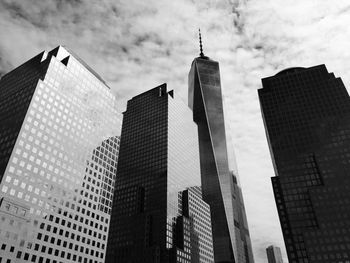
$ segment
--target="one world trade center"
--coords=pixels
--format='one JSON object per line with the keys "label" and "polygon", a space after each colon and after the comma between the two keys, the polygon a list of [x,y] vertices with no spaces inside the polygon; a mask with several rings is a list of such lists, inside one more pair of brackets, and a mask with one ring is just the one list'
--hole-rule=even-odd
{"label": "one world trade center", "polygon": [[240,187],[237,182],[237,169],[231,165],[235,162],[228,157],[228,149],[225,130],[224,114],[220,78],[219,63],[207,57],[203,54],[201,39],[200,34],[200,56],[194,59],[192,63],[188,78],[189,92],[188,103],[193,112],[193,119],[198,124],[199,147],[200,155],[201,177],[203,199],[210,205],[211,211],[214,252],[215,263],[233,262],[237,263],[254,262],[242,195]]}

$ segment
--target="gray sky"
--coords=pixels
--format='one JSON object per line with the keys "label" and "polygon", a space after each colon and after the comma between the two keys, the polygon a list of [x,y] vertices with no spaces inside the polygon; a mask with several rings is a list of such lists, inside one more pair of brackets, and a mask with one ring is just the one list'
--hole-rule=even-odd
{"label": "gray sky", "polygon": [[345,85],[349,87],[350,77],[350,3],[346,0],[251,0],[247,1],[241,0],[175,0],[115,0],[46,0],[0,0],[0,76],[43,50],[49,50],[60,44],[65,45],[74,51],[105,79],[120,101],[122,108],[131,97],[167,81],[169,89],[174,89],[176,95],[187,101],[187,75],[192,61],[199,53],[197,34],[198,27],[202,29],[205,54],[220,63],[223,93],[226,107],[226,119],[235,149],[253,245],[256,262],[267,262],[265,248],[271,244],[280,246],[285,256],[285,249],[275,206],[270,179],[274,174],[268,149],[256,90],[261,87],[261,78],[273,75],[284,68],[296,66],[311,66],[325,63],[328,69],[343,79]]}

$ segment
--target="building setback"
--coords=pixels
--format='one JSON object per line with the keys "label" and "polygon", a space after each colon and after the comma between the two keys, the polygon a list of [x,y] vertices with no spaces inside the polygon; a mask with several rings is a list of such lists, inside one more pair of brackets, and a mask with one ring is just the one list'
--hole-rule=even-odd
{"label": "building setback", "polygon": [[268,260],[268,263],[283,263],[283,261],[281,251],[279,247],[273,246],[272,245],[267,248],[266,249],[267,256]]}
{"label": "building setback", "polygon": [[197,187],[191,187],[182,192],[182,214],[190,219],[190,227],[189,225],[190,235],[191,263],[198,262],[214,262],[213,253],[212,232],[211,225],[211,221],[210,208],[208,204],[203,201],[201,187],[195,186]]}
{"label": "building setback", "polygon": [[234,160],[228,158],[228,151],[226,137],[220,79],[219,63],[206,57],[201,50],[200,57],[194,59],[188,76],[189,94],[188,103],[193,112],[193,120],[197,123],[199,142],[203,200],[210,205],[213,235],[214,251],[215,262],[238,262],[242,263],[249,262],[254,262],[251,244],[241,190],[237,182],[237,170],[234,164]]}
{"label": "building setback", "polygon": [[106,263],[129,262],[157,262],[161,263],[172,262],[213,262],[213,254],[209,212],[209,206],[200,199],[200,176],[197,128],[193,121],[190,109],[180,101],[174,98],[174,91],[167,91],[166,83],[137,96],[128,101],[127,109],[124,113],[117,177],[108,243]]}
{"label": "building setback", "polygon": [[120,129],[120,115],[116,108],[116,100],[102,79],[79,58],[66,48],[60,46],[48,52],[43,52],[2,77],[0,81],[0,235],[0,262],[32,262],[47,263],[70,262],[104,262],[117,161]]}
{"label": "building setback", "polygon": [[258,91],[265,128],[276,176],[271,179],[289,261],[294,263],[350,262],[350,220],[350,178],[348,172],[350,168],[350,103],[349,96],[340,78],[336,78],[333,73],[328,73],[325,64],[308,68],[292,68],[282,71],[274,76],[262,79],[263,88]]}

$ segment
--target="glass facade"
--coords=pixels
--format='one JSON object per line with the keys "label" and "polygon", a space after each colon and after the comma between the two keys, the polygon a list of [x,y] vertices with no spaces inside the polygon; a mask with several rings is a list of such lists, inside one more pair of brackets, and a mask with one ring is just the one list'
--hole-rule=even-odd
{"label": "glass facade", "polygon": [[[175,99],[173,91],[167,92],[166,83],[137,96],[128,101],[126,113],[124,112],[118,169],[107,252],[107,262],[191,262],[191,219],[182,212],[182,192],[191,186],[200,186],[200,173],[197,129],[192,117],[190,109],[181,102]],[[200,262],[213,262],[209,260]]]}
{"label": "glass facade", "polygon": [[269,246],[266,250],[268,261],[268,263],[283,263],[283,261],[281,251],[279,247],[273,246]]}
{"label": "glass facade", "polygon": [[97,74],[93,71],[78,57],[66,48],[60,46],[51,51],[42,53],[2,77],[0,81],[0,120],[2,124],[0,130],[0,170],[0,262],[37,262],[41,263],[72,262],[104,262],[117,162],[121,119],[116,107],[116,100],[106,85]]}
{"label": "glass facade", "polygon": [[211,221],[210,209],[209,205],[202,200],[202,193],[200,187],[191,187],[182,192],[182,206],[183,214],[187,216],[190,220],[190,236],[191,244],[190,242],[191,252],[191,263],[208,262],[214,262],[214,256],[212,236]]}
{"label": "glass facade", "polygon": [[350,167],[349,157],[350,149],[350,103],[349,96],[340,78],[336,78],[333,73],[328,73],[324,64],[309,68],[293,68],[285,70],[275,75],[262,80],[263,88],[259,90],[259,97],[268,141],[276,175],[271,179],[289,261],[291,263],[350,262],[349,218],[350,214],[349,204],[350,200],[350,180],[348,174]]}
{"label": "glass facade", "polygon": [[246,219],[241,191],[237,183],[236,177],[232,171],[237,171],[236,167],[230,167],[235,162],[228,160],[228,152],[226,139],[219,66],[218,62],[212,60],[204,56],[195,59],[192,63],[191,69],[189,73],[189,105],[193,112],[193,118],[198,126],[200,156],[202,189],[203,193],[203,199],[210,205],[213,234],[214,252],[215,262],[254,262]]}

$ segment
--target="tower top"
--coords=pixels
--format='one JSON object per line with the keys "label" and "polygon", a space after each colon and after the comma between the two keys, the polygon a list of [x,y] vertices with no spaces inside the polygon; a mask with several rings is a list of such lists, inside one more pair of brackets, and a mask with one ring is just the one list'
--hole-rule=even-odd
{"label": "tower top", "polygon": [[203,51],[202,41],[200,27],[199,29],[199,38],[200,52],[200,57],[203,57],[201,58],[205,57]]}

